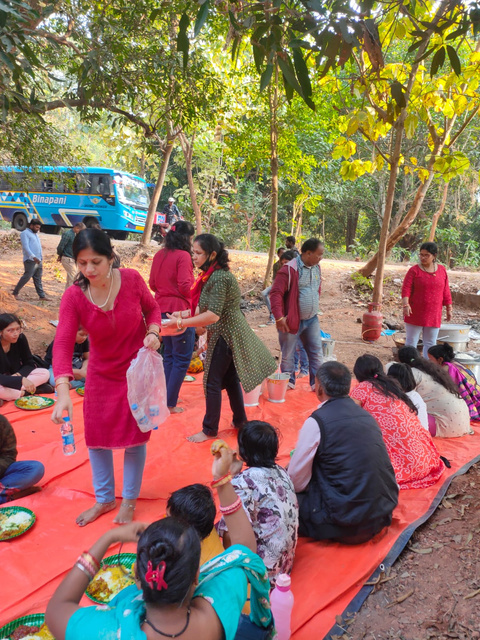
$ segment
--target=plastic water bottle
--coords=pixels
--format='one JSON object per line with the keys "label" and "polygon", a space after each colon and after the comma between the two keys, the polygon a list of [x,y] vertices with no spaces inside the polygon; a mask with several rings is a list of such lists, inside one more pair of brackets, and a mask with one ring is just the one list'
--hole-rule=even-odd
{"label": "plastic water bottle", "polygon": [[152,425],[149,418],[145,413],[138,405],[139,404],[135,403],[131,405],[131,411],[141,431],[146,432],[152,429]]}
{"label": "plastic water bottle", "polygon": [[62,438],[63,453],[66,455],[73,455],[76,451],[74,436],[74,429],[69,417],[64,417],[63,422],[60,427]]}
{"label": "plastic water bottle", "polygon": [[294,597],[291,591],[291,579],[289,575],[285,574],[280,574],[277,578],[275,587],[270,594],[271,608],[274,619],[274,622],[277,635],[277,640],[289,640],[291,636],[291,616],[294,603]]}

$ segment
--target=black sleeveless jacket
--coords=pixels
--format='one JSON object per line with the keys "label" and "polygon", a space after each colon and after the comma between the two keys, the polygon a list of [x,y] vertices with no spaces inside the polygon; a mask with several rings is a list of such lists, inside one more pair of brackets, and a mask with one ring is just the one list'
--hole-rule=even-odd
{"label": "black sleeveless jacket", "polygon": [[300,510],[300,535],[321,539],[355,536],[371,531],[373,535],[391,523],[392,512],[397,504],[399,491],[393,468],[386,449],[380,429],[374,418],[366,411],[358,406],[350,397],[331,398],[311,415],[319,425],[321,440],[312,465],[312,476],[306,491],[298,494]]}

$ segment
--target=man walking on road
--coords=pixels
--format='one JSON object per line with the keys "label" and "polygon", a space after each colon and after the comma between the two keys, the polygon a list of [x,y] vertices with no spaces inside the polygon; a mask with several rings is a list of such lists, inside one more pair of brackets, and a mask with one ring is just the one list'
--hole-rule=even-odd
{"label": "man walking on road", "polygon": [[43,271],[42,262],[43,254],[40,239],[38,235],[42,224],[40,220],[33,218],[26,229],[21,233],[20,237],[22,246],[24,267],[24,273],[13,290],[12,294],[17,298],[20,291],[31,278],[33,278],[35,288],[38,295],[41,300],[48,300],[42,286],[42,275]]}
{"label": "man walking on road", "polygon": [[73,257],[73,242],[77,233],[86,228],[85,223],[80,222],[75,224],[72,229],[67,229],[61,238],[57,248],[58,259],[62,264],[67,274],[65,289],[72,285],[77,271],[75,261]]}
{"label": "man walking on road", "polygon": [[279,334],[279,341],[282,353],[281,370],[290,374],[289,388],[295,388],[295,372],[294,359],[298,338],[300,339],[308,355],[310,383],[313,392],[315,388],[315,376],[323,360],[322,344],[319,323],[317,315],[319,308],[319,299],[321,288],[321,272],[319,263],[323,256],[324,248],[323,244],[317,238],[312,238],[305,241],[301,248],[301,255],[294,258],[280,269],[272,285],[270,296],[271,307]]}

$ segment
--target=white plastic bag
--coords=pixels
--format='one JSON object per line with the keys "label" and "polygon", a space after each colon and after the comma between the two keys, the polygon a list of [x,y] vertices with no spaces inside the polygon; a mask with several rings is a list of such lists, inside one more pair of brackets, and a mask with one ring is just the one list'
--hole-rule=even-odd
{"label": "white plastic bag", "polygon": [[166,384],[162,356],[155,351],[142,347],[139,351],[137,356],[131,363],[127,371],[128,400],[131,411],[141,431],[148,432],[163,423],[170,414],[167,404],[167,397]]}

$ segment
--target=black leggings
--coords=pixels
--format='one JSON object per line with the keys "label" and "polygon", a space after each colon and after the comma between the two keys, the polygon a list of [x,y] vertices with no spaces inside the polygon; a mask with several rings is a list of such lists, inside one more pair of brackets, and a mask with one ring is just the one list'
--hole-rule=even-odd
{"label": "black leggings", "polygon": [[207,436],[212,437],[217,436],[221,411],[222,389],[226,389],[229,399],[231,408],[233,412],[233,424],[238,428],[247,422],[241,385],[234,364],[232,351],[222,336],[219,336],[212,355],[206,386],[206,412],[203,422],[202,430]]}

